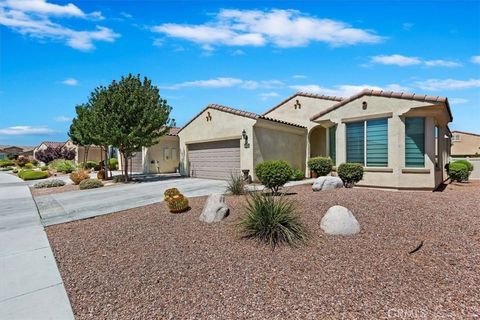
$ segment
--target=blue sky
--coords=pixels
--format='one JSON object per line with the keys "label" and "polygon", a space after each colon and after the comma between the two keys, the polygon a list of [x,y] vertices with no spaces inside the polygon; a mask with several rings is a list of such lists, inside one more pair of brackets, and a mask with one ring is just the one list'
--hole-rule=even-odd
{"label": "blue sky", "polygon": [[358,2],[218,1],[100,1],[0,0],[0,144],[36,145],[43,140],[64,140],[76,105],[85,101],[93,89],[129,73],[139,73],[152,79],[173,108],[172,116],[180,127],[209,103],[217,103],[261,113],[298,90],[330,95],[348,96],[366,87],[444,96],[449,98],[454,117],[451,129],[480,132],[480,1],[434,2],[392,2],[388,1]]}

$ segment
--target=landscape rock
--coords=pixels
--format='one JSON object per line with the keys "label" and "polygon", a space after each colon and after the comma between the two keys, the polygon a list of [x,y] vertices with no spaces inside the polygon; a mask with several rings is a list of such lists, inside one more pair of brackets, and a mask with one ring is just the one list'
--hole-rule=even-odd
{"label": "landscape rock", "polygon": [[220,194],[211,194],[206,201],[205,206],[199,218],[201,221],[209,223],[219,222],[225,218],[229,213],[229,209],[226,203],[225,204],[225,199],[224,195]]}
{"label": "landscape rock", "polygon": [[352,235],[358,233],[360,230],[360,226],[358,222],[352,212],[346,208],[342,206],[335,205],[335,206],[329,208],[324,216],[321,221],[321,228],[325,233],[333,235]]}
{"label": "landscape rock", "polygon": [[313,192],[314,191],[318,191],[334,189],[343,187],[343,182],[339,177],[329,176],[323,176],[316,179],[312,187]]}

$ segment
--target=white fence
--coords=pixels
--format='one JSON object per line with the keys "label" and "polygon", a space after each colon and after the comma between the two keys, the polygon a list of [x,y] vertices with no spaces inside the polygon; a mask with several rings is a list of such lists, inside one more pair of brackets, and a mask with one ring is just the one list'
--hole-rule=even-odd
{"label": "white fence", "polygon": [[480,158],[457,158],[452,157],[451,160],[451,162],[458,160],[466,160],[472,163],[474,167],[474,169],[471,174],[469,178],[469,179],[476,180],[480,180]]}

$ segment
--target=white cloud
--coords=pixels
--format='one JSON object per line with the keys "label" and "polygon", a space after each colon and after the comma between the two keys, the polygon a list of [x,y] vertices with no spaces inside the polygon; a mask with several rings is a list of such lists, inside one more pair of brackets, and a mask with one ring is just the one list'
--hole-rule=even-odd
{"label": "white cloud", "polygon": [[63,79],[62,83],[69,86],[74,86],[78,85],[78,80],[77,80],[73,78],[68,78],[64,80]]}
{"label": "white cloud", "polygon": [[404,66],[421,65],[422,64],[429,67],[441,66],[442,67],[458,67],[463,64],[454,61],[438,59],[434,60],[424,60],[418,57],[410,57],[402,55],[396,54],[392,55],[380,55],[371,57],[370,63],[377,64],[389,65]]}
{"label": "white cloud", "polygon": [[333,46],[355,45],[361,43],[378,43],[384,39],[370,30],[354,28],[344,22],[328,19],[321,19],[304,14],[296,10],[286,10],[274,9],[269,11],[251,10],[228,10],[224,9],[219,12],[211,22],[196,25],[168,23],[152,27],[152,31],[166,34],[170,37],[186,40],[202,45],[251,46],[263,46],[270,44],[283,48],[306,46],[312,42],[323,42]]}
{"label": "white cloud", "polygon": [[11,126],[13,127],[1,128],[0,129],[0,134],[5,135],[19,135],[17,136],[24,135],[44,135],[49,134],[54,132],[54,130],[50,129],[47,127],[42,127],[22,126]]}
{"label": "white cloud", "polygon": [[65,116],[61,115],[62,116],[58,116],[54,118],[55,121],[60,122],[68,122],[72,121],[72,118],[70,117]]}
{"label": "white cloud", "polygon": [[431,67],[435,66],[452,67],[457,67],[462,66],[462,64],[454,61],[444,60],[439,59],[435,60],[428,60],[424,61],[425,65]]}
{"label": "white cloud", "polygon": [[453,105],[459,104],[463,104],[469,102],[469,100],[468,99],[460,98],[452,98],[450,99],[449,100],[450,104],[455,104]]}
{"label": "white cloud", "polygon": [[277,97],[280,95],[276,92],[266,92],[268,93],[263,93],[259,94],[259,96],[262,101],[268,100],[270,98]]}
{"label": "white cloud", "polygon": [[375,63],[379,64],[390,65],[405,66],[416,65],[421,64],[421,60],[417,57],[409,57],[397,54],[392,54],[394,55],[381,55],[375,56],[371,58],[371,63]]}
{"label": "white cloud", "polygon": [[320,94],[331,96],[342,97],[348,97],[358,93],[365,89],[380,90],[387,91],[402,92],[409,91],[410,88],[402,86],[398,84],[391,84],[381,87],[373,85],[355,85],[349,84],[339,85],[332,88],[322,87],[313,83],[308,85],[293,85],[289,87],[295,90],[303,92],[311,93]]}
{"label": "white cloud", "polygon": [[476,64],[480,64],[480,56],[472,56],[471,61],[471,62]]}
{"label": "white cloud", "polygon": [[239,87],[245,89],[253,90],[260,88],[272,88],[282,86],[283,82],[276,80],[252,81],[254,80],[244,80],[237,78],[224,77],[214,78],[215,79],[200,80],[190,81],[174,84],[172,85],[160,86],[160,88],[170,90],[175,90],[183,88],[191,87],[206,88],[216,88]]}
{"label": "white cloud", "polygon": [[415,82],[415,86],[416,86],[424,90],[429,90],[433,91],[442,90],[448,90],[463,89],[476,88],[480,87],[480,79],[456,80],[458,79],[427,79],[429,80]]}
{"label": "white cloud", "polygon": [[69,46],[75,49],[86,51],[94,49],[94,41],[114,42],[120,35],[105,27],[99,26],[92,30],[87,31],[83,30],[75,30],[58,23],[52,21],[50,17],[61,18],[69,17],[84,18],[90,18],[99,20],[104,19],[100,12],[94,12],[87,14],[74,5],[70,4],[63,6],[49,3],[43,0],[28,0],[24,1],[12,1],[0,2],[0,24],[5,26],[23,35],[27,35],[33,38],[42,39],[47,39],[64,42]]}

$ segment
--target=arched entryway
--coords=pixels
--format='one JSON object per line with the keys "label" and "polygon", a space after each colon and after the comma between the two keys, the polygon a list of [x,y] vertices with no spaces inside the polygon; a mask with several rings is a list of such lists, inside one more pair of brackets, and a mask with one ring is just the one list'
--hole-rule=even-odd
{"label": "arched entryway", "polygon": [[309,151],[308,158],[322,156],[327,156],[327,129],[319,125],[313,128],[309,132],[308,137]]}

